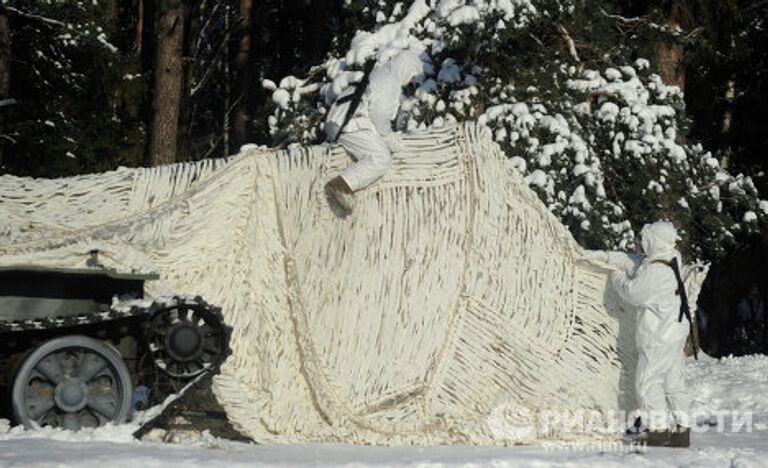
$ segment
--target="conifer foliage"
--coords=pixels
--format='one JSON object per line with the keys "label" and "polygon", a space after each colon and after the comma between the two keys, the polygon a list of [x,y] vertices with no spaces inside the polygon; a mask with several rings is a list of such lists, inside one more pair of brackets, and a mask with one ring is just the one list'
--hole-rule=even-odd
{"label": "conifer foliage", "polygon": [[702,259],[717,258],[740,241],[761,231],[768,219],[768,202],[761,200],[751,178],[722,170],[717,156],[687,136],[689,121],[681,88],[663,82],[653,60],[660,43],[685,44],[684,31],[666,26],[662,8],[642,18],[622,16],[623,11],[608,1],[597,7],[577,2],[548,0],[480,1],[446,0],[435,2],[416,1],[408,8],[401,2],[381,2],[366,10],[378,23],[372,30],[358,32],[346,52],[329,58],[307,79],[289,76],[262,84],[273,93],[274,110],[268,122],[275,142],[310,144],[322,139],[322,120],[332,100],[358,78],[361,63],[371,55],[383,59],[405,46],[423,49],[434,68],[416,87],[407,91],[397,129],[410,131],[474,120],[487,127],[528,184],[586,248],[633,249],[635,236],[643,224],[663,217],[675,221],[683,234],[688,255]]}
{"label": "conifer foliage", "polygon": [[1,144],[3,148],[2,170],[22,175],[59,176],[110,169],[117,164],[134,165],[140,163],[141,151],[136,151],[136,143],[144,138],[144,129],[138,117],[145,85],[134,64],[118,46],[125,31],[120,29],[119,12],[108,2],[44,2],[32,0],[17,0],[0,5],[0,13],[7,17],[10,29],[10,85],[7,98],[12,102],[1,108],[3,123]]}
{"label": "conifer foliage", "polygon": [[[407,89],[396,126],[399,131],[418,131],[472,120],[487,128],[527,184],[585,247],[631,249],[641,224],[660,218],[671,219],[681,228],[688,257],[713,260],[766,231],[768,224],[765,165],[768,136],[760,119],[768,108],[765,81],[768,2],[757,0],[604,0],[589,2],[570,0],[199,0],[184,2],[173,0],[0,0],[0,172],[20,175],[61,176],[155,163],[229,156],[245,142],[278,146],[321,143],[324,116],[336,96],[360,79],[363,62],[373,56],[383,61],[406,46],[422,50],[430,65],[418,85]],[[162,92],[164,62],[175,64],[170,92]],[[175,38],[174,46],[161,50],[162,36]]]}

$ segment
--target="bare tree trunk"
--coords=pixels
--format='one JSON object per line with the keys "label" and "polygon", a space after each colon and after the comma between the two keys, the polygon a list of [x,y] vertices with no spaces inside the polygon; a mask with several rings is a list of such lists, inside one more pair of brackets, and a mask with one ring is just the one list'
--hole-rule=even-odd
{"label": "bare tree trunk", "polygon": [[[657,41],[653,46],[655,58],[659,68],[659,74],[665,84],[678,86],[682,90],[684,90],[685,80],[684,68],[682,62],[684,50],[682,45],[677,43],[669,43],[662,41]],[[670,11],[667,20],[667,26],[669,30],[673,30],[681,26],[682,18],[681,0],[671,0]]]}
{"label": "bare tree trunk", "polygon": [[188,58],[184,63],[182,90],[180,101],[180,113],[178,123],[177,153],[184,155],[184,160],[198,160],[199,158],[193,142],[193,129],[194,101],[189,90],[193,87],[195,67],[193,57],[197,57],[196,43],[202,39],[199,22],[200,18],[199,12],[206,8],[207,0],[201,0],[193,3],[187,12],[183,50],[184,56]]}
{"label": "bare tree trunk", "polygon": [[762,354],[768,354],[768,290],[762,289],[762,299],[763,335],[763,339]]}
{"label": "bare tree trunk", "polygon": [[236,57],[237,91],[239,98],[234,110],[233,125],[233,133],[235,145],[240,146],[246,143],[248,139],[248,115],[247,111],[250,100],[251,75],[250,71],[251,63],[252,37],[253,28],[252,21],[253,0],[240,0],[240,14],[242,21],[240,28],[240,42]]}
{"label": "bare tree trunk", "polygon": [[119,6],[117,0],[110,0],[110,20],[111,24],[110,25],[113,30],[117,30],[119,27],[119,23],[120,19],[119,14]]}
{"label": "bare tree trunk", "polygon": [[[720,164],[723,169],[728,169],[733,151],[732,146],[731,134],[733,117],[734,104],[736,93],[736,88],[735,71],[732,72],[726,84],[725,96],[724,94],[726,106],[721,124],[721,133],[726,143],[723,149],[720,159]],[[732,55],[735,48],[735,41],[731,33],[729,44],[729,55]]]}
{"label": "bare tree trunk", "polygon": [[137,11],[137,21],[136,25],[135,30],[134,42],[137,55],[141,56],[142,52],[143,29],[144,23],[144,0],[138,0]]}
{"label": "bare tree trunk", "polygon": [[0,99],[7,98],[10,90],[10,73],[11,51],[10,23],[7,16],[3,14],[0,14]]}
{"label": "bare tree trunk", "polygon": [[723,148],[720,160],[720,166],[724,169],[728,169],[733,151],[730,140],[731,134],[733,115],[733,103],[735,98],[736,88],[735,78],[732,75],[726,84],[726,91],[724,96],[727,106],[724,112],[721,124],[721,135],[725,138],[726,144]]}
{"label": "bare tree trunk", "polygon": [[[0,101],[8,98],[10,89],[10,74],[11,52],[11,43],[10,26],[8,17],[0,12]],[[4,134],[5,121],[3,109],[0,107],[0,134]],[[2,166],[3,158],[3,149],[2,142],[0,142],[0,166]]]}
{"label": "bare tree trunk", "polygon": [[169,164],[177,161],[176,150],[181,96],[183,81],[183,43],[186,8],[183,0],[160,0],[158,9],[156,57],[155,62],[155,76],[152,123],[150,141],[150,160],[153,165]]}

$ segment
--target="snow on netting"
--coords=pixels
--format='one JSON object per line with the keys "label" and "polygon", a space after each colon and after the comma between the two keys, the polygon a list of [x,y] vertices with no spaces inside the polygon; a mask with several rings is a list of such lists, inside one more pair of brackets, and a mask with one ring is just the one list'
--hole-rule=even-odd
{"label": "snow on netting", "polygon": [[524,183],[486,132],[469,125],[408,135],[403,153],[395,155],[394,169],[378,183],[358,194],[357,212],[347,218],[336,217],[323,191],[323,185],[351,161],[341,147],[320,146],[277,152],[252,149],[226,160],[179,164],[149,169],[120,169],[109,173],[51,180],[0,177],[0,264],[83,266],[91,249],[101,249],[100,261],[111,268],[157,271],[162,279],[148,284],[148,294],[198,294],[221,307],[233,330],[232,355],[213,384],[215,393],[236,427],[259,442],[336,441],[385,444],[416,443],[512,443],[539,437],[564,438],[564,433],[536,431],[517,437],[499,424],[500,407],[509,423],[535,424],[535,415],[545,411],[632,409],[632,318],[604,298],[607,271],[580,261],[581,248]]}

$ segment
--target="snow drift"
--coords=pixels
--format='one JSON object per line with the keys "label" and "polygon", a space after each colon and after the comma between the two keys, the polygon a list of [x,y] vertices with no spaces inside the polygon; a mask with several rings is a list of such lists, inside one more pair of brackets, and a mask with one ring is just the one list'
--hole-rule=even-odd
{"label": "snow drift", "polygon": [[[336,216],[323,192],[323,184],[351,162],[340,147],[317,146],[277,152],[251,148],[228,160],[185,163],[149,169],[121,169],[108,173],[53,180],[0,177],[0,264],[83,266],[91,249],[101,249],[100,259],[109,267],[158,271],[162,279],[150,284],[148,294],[195,293],[220,306],[233,329],[233,352],[214,384],[215,393],[236,427],[260,442],[337,441],[380,444],[439,443],[505,444],[566,435],[535,429],[537,412],[634,409],[630,377],[633,373],[632,316],[621,312],[605,289],[607,270],[581,261],[581,247],[527,186],[486,131],[470,125],[408,135],[390,173],[372,187],[359,193],[358,210],[348,219]],[[534,429],[520,432],[499,430],[500,407],[509,422]]]}

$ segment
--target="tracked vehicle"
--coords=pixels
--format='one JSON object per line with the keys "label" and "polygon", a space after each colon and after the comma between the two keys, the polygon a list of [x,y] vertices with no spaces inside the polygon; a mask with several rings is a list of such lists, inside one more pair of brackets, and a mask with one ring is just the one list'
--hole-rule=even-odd
{"label": "tracked vehicle", "polygon": [[224,323],[219,309],[208,304],[199,297],[181,296],[144,299],[144,282],[158,279],[158,275],[133,272],[119,272],[101,267],[92,253],[92,266],[85,268],[49,268],[30,266],[0,267],[0,383],[7,397],[3,415],[29,428],[48,426],[76,430],[83,427],[97,427],[110,422],[118,424],[127,421],[136,408],[162,402],[170,395],[182,393],[206,376],[215,373],[229,352],[229,330]]}

